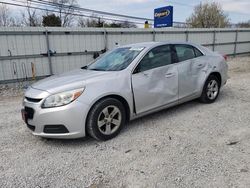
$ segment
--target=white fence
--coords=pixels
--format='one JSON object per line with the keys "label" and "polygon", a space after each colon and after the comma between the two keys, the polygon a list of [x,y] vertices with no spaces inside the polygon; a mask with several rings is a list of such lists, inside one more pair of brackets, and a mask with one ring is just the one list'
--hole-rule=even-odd
{"label": "white fence", "polygon": [[113,49],[117,44],[122,45],[131,43],[151,41],[188,41],[201,44],[221,53],[231,55],[250,53],[250,29],[126,29],[82,28],[26,28],[0,28],[0,84],[4,83],[20,81],[32,78],[32,63],[34,66],[36,77],[42,77],[63,72],[83,66],[93,60],[93,54],[97,52],[102,53],[103,51]]}

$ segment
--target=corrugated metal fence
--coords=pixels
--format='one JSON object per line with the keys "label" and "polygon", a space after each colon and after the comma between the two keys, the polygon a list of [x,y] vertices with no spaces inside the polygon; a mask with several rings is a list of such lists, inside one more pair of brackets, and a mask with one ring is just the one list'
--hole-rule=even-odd
{"label": "corrugated metal fence", "polygon": [[63,72],[83,66],[93,60],[93,54],[97,52],[101,53],[102,51],[111,49],[118,45],[122,45],[131,43],[151,41],[188,41],[201,44],[221,53],[231,55],[250,53],[250,29],[119,29],[89,28],[31,28],[0,28],[0,84],[25,80],[32,78],[32,63],[36,77],[42,77]]}

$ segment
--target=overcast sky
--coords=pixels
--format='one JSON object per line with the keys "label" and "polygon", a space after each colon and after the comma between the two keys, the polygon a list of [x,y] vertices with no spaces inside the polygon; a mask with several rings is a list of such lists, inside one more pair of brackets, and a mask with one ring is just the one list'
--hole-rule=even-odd
{"label": "overcast sky", "polygon": [[[154,9],[164,6],[170,5],[174,6],[174,21],[181,22],[185,22],[186,18],[190,16],[193,11],[195,5],[199,4],[201,2],[205,2],[209,1],[210,2],[214,1],[220,3],[223,9],[229,16],[231,22],[236,23],[250,20],[250,0],[78,0],[78,2],[81,7],[103,11],[133,16],[150,18],[153,19],[153,15]],[[21,13],[18,11],[14,11],[21,8],[13,7],[10,7],[14,14]],[[3,0],[6,2],[8,0]]]}
{"label": "overcast sky", "polygon": [[[153,9],[163,6],[170,5],[174,6],[174,21],[185,22],[186,18],[192,13],[193,7],[201,2],[201,0],[143,0],[78,0],[81,7],[111,12],[134,16],[143,17],[153,18]],[[231,22],[236,23],[242,21],[250,20],[250,0],[213,0],[214,1],[219,2],[222,6],[223,10],[229,15]],[[202,2],[211,1],[211,0],[202,0]]]}

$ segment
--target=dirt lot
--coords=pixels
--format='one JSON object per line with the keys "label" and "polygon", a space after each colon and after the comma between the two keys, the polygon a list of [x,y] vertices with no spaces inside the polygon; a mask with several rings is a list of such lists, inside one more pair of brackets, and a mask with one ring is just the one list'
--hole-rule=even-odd
{"label": "dirt lot", "polygon": [[90,138],[74,140],[48,140],[33,136],[22,121],[20,113],[22,97],[20,93],[14,90],[7,90],[1,89],[0,114],[0,187],[131,187],[250,187],[250,57],[242,57],[229,60],[230,72],[230,78],[227,84],[222,90],[217,102],[209,105],[201,104],[196,101],[190,102],[131,122],[115,139],[105,142],[98,142]]}

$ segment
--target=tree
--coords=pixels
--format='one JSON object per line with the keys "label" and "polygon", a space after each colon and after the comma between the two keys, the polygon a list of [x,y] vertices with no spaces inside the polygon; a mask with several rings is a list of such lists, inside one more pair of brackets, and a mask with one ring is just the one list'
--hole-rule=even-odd
{"label": "tree", "polygon": [[47,15],[43,16],[43,20],[42,23],[44,27],[61,27],[61,21],[58,15],[57,17],[55,14],[49,14],[51,15]]}
{"label": "tree", "polygon": [[100,18],[89,18],[85,19],[81,17],[78,19],[78,24],[76,24],[80,27],[104,27],[106,25],[105,21]]}
{"label": "tree", "polygon": [[110,23],[105,24],[105,27],[116,28],[137,28],[137,25],[128,21],[116,21],[116,22],[114,21],[112,22],[109,24]]}
{"label": "tree", "polygon": [[79,17],[77,22],[77,26],[82,27],[86,27],[86,19],[85,19],[81,17]]}
{"label": "tree", "polygon": [[107,27],[114,28],[121,28],[122,26],[120,22],[119,23],[117,22],[113,22],[109,24],[104,25]]}
{"label": "tree", "polygon": [[[78,26],[83,27],[98,27],[115,28],[136,28],[138,27],[134,24],[128,21],[121,22],[115,21],[111,22],[106,22],[102,19],[99,16],[98,20],[97,18],[90,18],[86,19],[82,18],[79,18],[78,22]],[[96,17],[98,16],[94,15],[92,15]]]}
{"label": "tree", "polygon": [[49,0],[54,4],[55,8],[59,13],[58,15],[61,21],[61,25],[64,27],[69,27],[73,25],[75,15],[74,17],[73,13],[75,12],[76,7],[78,7],[78,3],[77,0]]}
{"label": "tree", "polygon": [[215,3],[217,2],[214,2],[210,3],[201,3],[194,8],[194,12],[186,21],[191,27],[200,28],[223,28],[229,26],[229,20],[228,16],[224,13],[220,5],[221,4]]}
{"label": "tree", "polygon": [[137,25],[133,23],[128,21],[123,21],[125,22],[121,22],[121,27],[124,28],[137,28]]}
{"label": "tree", "polygon": [[5,5],[0,5],[0,26],[6,27],[13,26],[18,26],[17,19],[11,15],[10,9]]}
{"label": "tree", "polygon": [[22,25],[27,26],[35,27],[37,26],[41,26],[41,21],[42,23],[41,17],[37,12],[37,10],[35,9],[30,8],[30,4],[31,2],[32,1],[28,0],[26,2],[26,11],[21,12],[22,21]]}
{"label": "tree", "polygon": [[10,17],[9,19],[10,13],[8,7],[5,5],[0,5],[0,26],[7,26],[9,25],[9,21]]}
{"label": "tree", "polygon": [[245,22],[241,22],[235,25],[238,27],[243,28],[250,28],[250,20]]}

